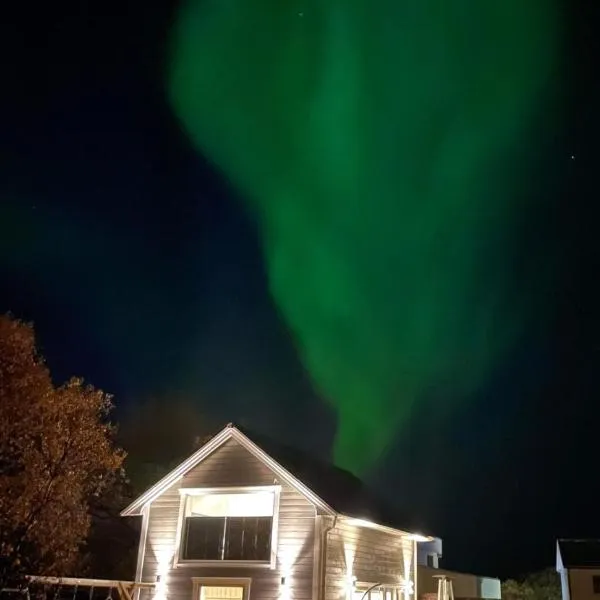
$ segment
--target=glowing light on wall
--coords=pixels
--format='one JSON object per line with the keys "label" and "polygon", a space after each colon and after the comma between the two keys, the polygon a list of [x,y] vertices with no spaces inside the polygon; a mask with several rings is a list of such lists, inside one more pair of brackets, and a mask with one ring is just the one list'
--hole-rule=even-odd
{"label": "glowing light on wall", "polygon": [[290,575],[285,575],[281,577],[280,590],[280,594],[279,596],[281,600],[291,600],[291,594]]}
{"label": "glowing light on wall", "polygon": [[294,579],[294,568],[300,556],[302,549],[306,543],[306,539],[299,539],[292,544],[288,539],[285,545],[278,548],[277,553],[277,562],[280,578],[280,585],[279,598],[282,600],[289,600],[293,597]]}
{"label": "glowing light on wall", "polygon": [[[413,569],[414,549],[416,542],[413,537],[410,544],[404,543],[402,549],[404,568],[404,576],[400,582],[400,590],[404,597],[404,600],[409,600],[412,595],[414,595],[414,584]],[[415,569],[416,565],[414,565]]]}
{"label": "glowing light on wall", "polygon": [[[347,599],[352,600],[356,600],[356,584],[357,578],[349,571],[346,578],[346,595]],[[362,593],[358,593],[359,597],[362,597]]]}
{"label": "glowing light on wall", "polygon": [[153,551],[157,561],[156,576],[156,583],[153,600],[166,600],[168,591],[168,578],[174,553],[173,549],[163,549]]}
{"label": "glowing light on wall", "polygon": [[414,583],[412,580],[408,579],[403,579],[400,584],[400,591],[404,594],[405,598],[408,596],[412,596],[414,593]]}
{"label": "glowing light on wall", "polygon": [[354,563],[356,551],[356,544],[351,544],[344,540],[343,547],[346,568],[345,587],[345,595],[347,600],[353,600],[353,596],[356,586],[357,577],[354,574]]}
{"label": "glowing light on wall", "polygon": [[168,576],[164,575],[156,575],[156,582],[153,600],[166,600],[167,596],[167,584],[166,577]]}

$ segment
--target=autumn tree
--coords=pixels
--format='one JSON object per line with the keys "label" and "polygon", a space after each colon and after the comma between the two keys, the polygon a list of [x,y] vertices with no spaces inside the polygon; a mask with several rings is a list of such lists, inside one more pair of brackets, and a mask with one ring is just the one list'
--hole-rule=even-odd
{"label": "autumn tree", "polygon": [[128,479],[120,477],[101,495],[91,499],[89,508],[90,520],[90,527],[78,571],[83,576],[116,580],[133,580],[135,576],[138,546],[140,537],[141,520],[133,518],[122,518],[119,512],[137,496],[133,491]]}
{"label": "autumn tree", "polygon": [[91,516],[92,522],[86,546],[85,566],[88,575],[110,579],[134,579],[140,531],[140,520],[120,517],[120,510],[175,467],[180,462],[186,458],[202,443],[215,428],[201,413],[194,399],[175,393],[155,396],[130,402],[120,412],[118,441],[128,452],[126,463],[127,481],[121,481],[106,494],[91,503]]}
{"label": "autumn tree", "polygon": [[90,524],[89,508],[92,500],[101,496],[120,474],[124,453],[113,444],[114,429],[108,419],[112,406],[109,395],[86,384],[80,379],[72,379],[59,387],[53,384],[48,368],[38,352],[32,326],[6,315],[0,317],[0,588],[13,583],[26,574],[42,574],[63,575],[71,573],[75,567]]}

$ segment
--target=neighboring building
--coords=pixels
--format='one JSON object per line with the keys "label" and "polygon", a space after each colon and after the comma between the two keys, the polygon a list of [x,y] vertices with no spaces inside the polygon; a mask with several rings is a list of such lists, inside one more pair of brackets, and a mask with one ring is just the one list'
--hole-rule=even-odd
{"label": "neighboring building", "polygon": [[254,435],[250,436],[230,424],[200,449],[126,508],[122,516],[142,516],[142,530],[139,547],[136,582],[155,583],[154,590],[137,590],[141,600],[362,600],[409,600],[420,593],[417,572],[418,543],[436,541],[385,507],[351,474]]}
{"label": "neighboring building", "polygon": [[423,542],[418,545],[417,556],[417,564],[437,569],[439,566],[439,562],[443,554],[443,546],[441,538],[433,538],[432,540]]}
{"label": "neighboring building", "polygon": [[440,588],[440,580],[446,579],[452,583],[452,594],[456,600],[473,600],[477,599],[496,600],[501,599],[501,583],[498,578],[486,577],[446,570],[440,567],[443,546],[441,538],[435,538],[429,541],[418,544],[417,572],[417,587],[421,600],[430,600],[437,599]]}
{"label": "neighboring building", "polygon": [[600,540],[565,540],[557,540],[556,569],[560,576],[563,600],[597,600],[600,596]]}
{"label": "neighboring building", "polygon": [[438,594],[440,578],[445,578],[452,583],[452,594],[455,600],[475,600],[479,599],[496,600],[501,600],[501,583],[498,578],[486,577],[417,565],[417,586],[421,600],[430,600],[438,598]]}

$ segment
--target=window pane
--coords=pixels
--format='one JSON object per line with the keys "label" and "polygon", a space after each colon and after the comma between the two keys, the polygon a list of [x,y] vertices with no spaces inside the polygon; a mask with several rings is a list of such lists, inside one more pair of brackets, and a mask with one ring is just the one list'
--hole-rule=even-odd
{"label": "window pane", "polygon": [[184,524],[183,549],[182,558],[185,560],[220,560],[222,557],[222,549],[223,535],[225,524],[225,518],[221,518],[205,517],[201,518],[187,517]]}
{"label": "window pane", "polygon": [[184,523],[182,560],[235,560],[266,561],[270,560],[272,529],[272,517],[238,517],[226,518],[204,517],[187,517]]}
{"label": "window pane", "polygon": [[272,517],[234,517],[228,519],[227,528],[225,552],[225,559],[230,560],[241,560],[264,561],[270,560],[272,525]]}
{"label": "window pane", "polygon": [[200,600],[243,600],[244,587],[240,586],[206,586],[202,585],[200,591]]}
{"label": "window pane", "polygon": [[260,517],[256,519],[256,537],[253,541],[252,552],[254,556],[253,560],[269,560],[270,558],[272,531],[272,517]]}
{"label": "window pane", "polygon": [[242,517],[227,518],[227,529],[224,558],[227,560],[244,560],[244,555],[243,548],[246,537],[245,534],[245,523],[246,519]]}
{"label": "window pane", "polygon": [[186,504],[186,516],[233,517],[272,517],[274,508],[274,492],[250,492],[236,494],[218,493],[194,495],[189,495]]}
{"label": "window pane", "polygon": [[207,585],[203,585],[200,589],[200,600],[241,600],[244,596],[244,588],[240,585],[217,586]]}

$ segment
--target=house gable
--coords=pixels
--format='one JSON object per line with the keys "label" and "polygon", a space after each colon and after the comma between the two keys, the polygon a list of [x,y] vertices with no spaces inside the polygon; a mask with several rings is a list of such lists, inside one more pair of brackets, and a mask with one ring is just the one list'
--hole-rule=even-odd
{"label": "house gable", "polygon": [[[251,580],[252,597],[278,600],[282,578],[294,573],[294,585],[299,598],[317,600],[313,594],[317,572],[313,567],[316,555],[317,509],[313,502],[287,481],[289,476],[273,467],[235,435],[226,431],[227,435],[218,434],[218,439],[200,460],[186,462],[176,476],[171,473],[141,497],[145,501],[128,507],[130,515],[141,509],[143,521],[136,581],[155,582],[160,586],[159,598],[191,598],[200,581],[212,586],[218,581]],[[272,525],[271,561],[251,561],[232,559],[191,559],[180,556],[184,536],[182,528],[186,502],[202,489],[201,495],[226,492],[234,494],[268,489],[273,489],[276,496]],[[139,600],[157,600],[149,594],[142,594]]]}
{"label": "house gable", "polygon": [[180,489],[199,488],[216,488],[264,486],[277,485],[280,481],[276,474],[267,465],[252,454],[236,440],[230,438],[204,459],[193,467],[179,479],[179,485]]}
{"label": "house gable", "polygon": [[[285,483],[298,492],[325,514],[336,515],[334,509],[237,429],[230,424],[192,455],[154,485],[121,512],[121,516],[138,516],[143,514],[143,510],[176,483],[180,481],[179,487],[217,487],[253,485],[272,485],[276,483]],[[220,457],[223,450],[229,460],[218,460],[216,454],[218,449]]]}

